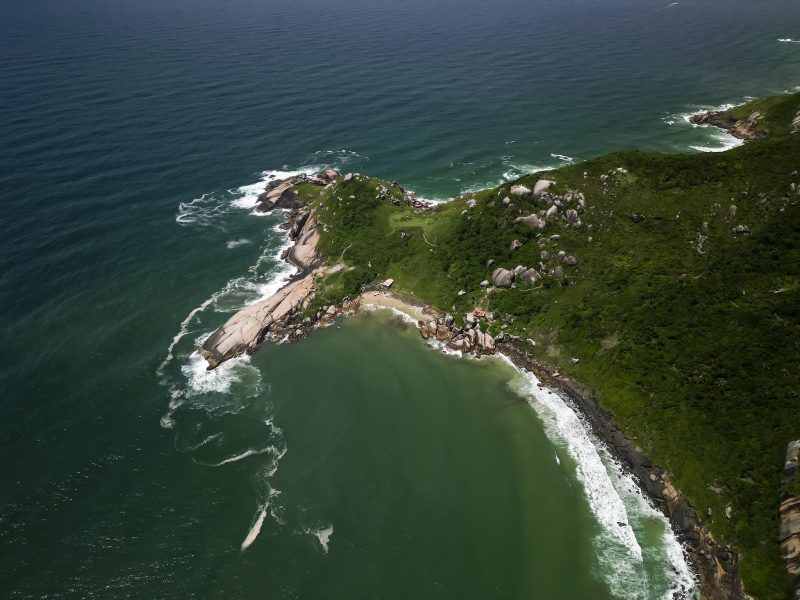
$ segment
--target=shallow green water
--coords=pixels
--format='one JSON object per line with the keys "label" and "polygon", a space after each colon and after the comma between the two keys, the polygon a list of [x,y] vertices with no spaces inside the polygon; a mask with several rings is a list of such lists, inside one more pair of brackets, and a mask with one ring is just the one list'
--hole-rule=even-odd
{"label": "shallow green water", "polygon": [[[0,3],[0,222],[0,329],[5,343],[0,378],[0,596],[15,598],[407,598],[413,595],[431,598],[656,598],[683,576],[680,552],[658,518],[563,405],[502,365],[446,358],[378,317],[359,317],[293,346],[270,347],[208,378],[192,353],[199,341],[238,308],[281,282],[279,216],[251,217],[247,200],[264,171],[330,165],[399,181],[424,197],[443,198],[545,166],[554,166],[626,147],[673,151],[724,148],[732,139],[711,130],[691,128],[681,116],[700,107],[793,88],[800,63],[800,44],[785,41],[800,16],[796,0],[757,4],[736,0],[669,3],[663,0],[419,1],[93,0],[77,3],[38,0]],[[316,534],[333,525],[326,554]]]}

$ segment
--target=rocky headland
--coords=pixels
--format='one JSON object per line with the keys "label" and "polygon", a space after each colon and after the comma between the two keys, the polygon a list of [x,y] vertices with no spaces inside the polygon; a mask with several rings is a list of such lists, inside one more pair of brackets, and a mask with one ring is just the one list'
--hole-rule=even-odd
{"label": "rocky headland", "polygon": [[[298,271],[280,291],[237,312],[205,341],[201,349],[210,370],[234,356],[254,352],[263,340],[293,341],[367,306],[386,306],[411,315],[423,339],[435,341],[450,351],[481,356],[502,353],[518,368],[529,371],[583,415],[595,434],[668,517],[692,558],[706,599],[738,599],[753,591],[785,589],[786,570],[775,570],[782,554],[790,573],[798,573],[800,507],[797,485],[788,475],[796,472],[797,448],[787,457],[787,482],[782,497],[772,491],[779,487],[780,469],[766,459],[800,431],[800,422],[776,398],[792,398],[782,365],[794,352],[796,277],[788,268],[800,197],[800,149],[793,124],[800,109],[800,94],[726,114],[697,116],[697,124],[718,124],[753,143],[720,155],[669,156],[634,152],[618,153],[432,205],[396,184],[332,169],[266,184],[256,211],[283,211],[292,245],[282,257]],[[740,372],[759,377],[748,365],[769,363],[780,354],[782,362],[768,367],[769,379],[758,379],[768,395],[753,402],[739,390],[752,388],[752,380],[738,382]],[[735,402],[739,417],[714,428]],[[717,460],[720,446],[739,461]],[[703,477],[687,476],[697,471],[700,452]],[[708,436],[696,434],[701,421]],[[754,276],[754,260],[763,266]],[[780,116],[768,108],[782,106]],[[781,256],[778,262],[758,257]]]}

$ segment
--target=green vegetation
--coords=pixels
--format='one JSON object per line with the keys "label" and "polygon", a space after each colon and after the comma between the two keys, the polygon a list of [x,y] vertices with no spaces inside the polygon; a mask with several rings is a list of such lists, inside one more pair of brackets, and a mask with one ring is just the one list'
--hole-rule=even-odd
{"label": "green vegetation", "polygon": [[745,120],[753,114],[757,112],[760,116],[756,121],[758,130],[770,136],[783,136],[791,133],[793,121],[800,110],[800,94],[792,94],[790,95],[780,95],[757,99],[747,103],[722,112],[721,117],[730,122]]}
{"label": "green vegetation", "polygon": [[[505,323],[508,333],[535,340],[531,353],[596,391],[601,402],[653,460],[665,468],[718,539],[740,549],[742,572],[748,593],[757,598],[787,598],[791,585],[776,544],[784,452],[787,442],[800,434],[800,135],[779,135],[720,154],[664,155],[634,151],[620,152],[554,171],[524,177],[517,182],[532,188],[538,178],[555,181],[549,192],[558,198],[581,192],[587,202],[578,228],[570,227],[562,217],[550,217],[544,230],[532,229],[515,218],[548,208],[547,199],[510,195],[511,184],[469,195],[425,212],[390,202],[403,197],[400,188],[362,176],[340,182],[314,202],[324,228],[319,248],[331,264],[342,263],[343,269],[320,282],[322,303],[335,302],[385,278],[394,278],[396,291],[458,315],[479,305],[495,313],[494,333]],[[800,102],[800,95],[752,102],[745,114],[756,108],[765,115],[761,124],[771,132],[786,133]],[[536,268],[545,276],[534,284],[487,291],[479,286],[496,267],[514,268],[517,264]],[[579,261],[560,278],[549,274],[559,263],[556,252],[563,250]],[[517,251],[509,249],[515,238],[524,243]],[[746,225],[750,233],[733,233],[738,225]],[[552,257],[539,265],[543,249]],[[732,519],[725,518],[725,507],[732,507]]]}

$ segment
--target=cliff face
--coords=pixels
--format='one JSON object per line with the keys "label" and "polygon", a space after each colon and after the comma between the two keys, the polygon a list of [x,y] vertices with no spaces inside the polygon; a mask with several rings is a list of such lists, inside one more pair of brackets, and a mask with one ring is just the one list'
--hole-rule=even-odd
{"label": "cliff face", "polygon": [[780,505],[780,542],[781,552],[790,573],[796,577],[795,594],[800,599],[800,495],[791,495],[797,491],[798,475],[800,468],[800,439],[788,443],[784,473],[786,480],[786,497]]}

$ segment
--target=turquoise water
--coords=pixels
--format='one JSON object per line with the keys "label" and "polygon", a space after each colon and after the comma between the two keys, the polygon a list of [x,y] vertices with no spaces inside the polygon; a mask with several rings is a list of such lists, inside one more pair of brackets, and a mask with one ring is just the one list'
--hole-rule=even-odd
{"label": "turquoise water", "polygon": [[[680,116],[695,109],[796,87],[800,45],[776,41],[799,36],[786,25],[800,23],[800,4],[786,0],[757,5],[739,0],[690,2],[594,1],[417,2],[96,1],[76,2],[0,2],[0,220],[0,323],[5,344],[0,402],[0,590],[9,597],[377,597],[662,597],[680,562],[659,518],[649,513],[606,457],[595,454],[563,410],[499,364],[478,365],[442,356],[377,316],[354,319],[296,345],[267,348],[215,378],[204,377],[191,353],[199,340],[237,308],[280,282],[278,216],[251,217],[246,199],[265,172],[329,164],[399,181],[426,197],[443,198],[542,166],[551,166],[626,147],[676,151],[723,148],[732,141],[710,130],[691,128]],[[624,514],[643,558],[609,526],[607,516]],[[259,534],[242,550],[263,513]]]}

